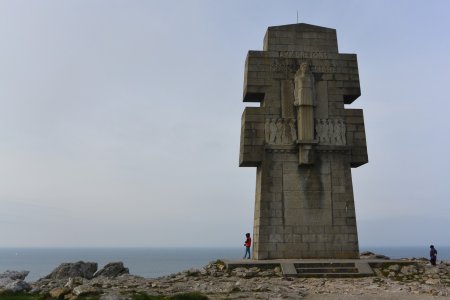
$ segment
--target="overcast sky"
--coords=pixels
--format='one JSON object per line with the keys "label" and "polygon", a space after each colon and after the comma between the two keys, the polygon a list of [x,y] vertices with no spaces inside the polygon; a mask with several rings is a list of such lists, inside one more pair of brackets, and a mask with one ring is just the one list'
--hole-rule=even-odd
{"label": "overcast sky", "polygon": [[369,158],[369,163],[352,170],[360,246],[423,245],[449,245],[450,183],[450,100],[450,1],[255,1],[140,1],[128,0],[26,1],[0,1],[0,246],[241,246],[244,233],[252,230],[256,168],[238,168],[241,113],[246,105],[242,101],[244,62],[248,50],[261,50],[266,27],[295,23],[297,9],[300,22],[337,29],[340,53],[357,53],[362,94],[349,108],[364,108]]}

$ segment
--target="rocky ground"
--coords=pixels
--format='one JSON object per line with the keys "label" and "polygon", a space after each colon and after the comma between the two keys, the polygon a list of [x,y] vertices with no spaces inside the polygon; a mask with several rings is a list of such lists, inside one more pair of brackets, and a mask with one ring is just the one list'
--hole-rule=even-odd
{"label": "rocky ground", "polygon": [[24,280],[28,272],[18,272],[10,271],[0,274],[0,290],[41,294],[57,299],[73,300],[87,296],[97,296],[105,300],[128,299],[135,294],[160,295],[174,295],[180,293],[197,291],[205,295],[210,299],[336,299],[433,299],[450,298],[450,262],[441,262],[436,266],[431,266],[426,259],[409,259],[410,265],[388,263],[374,269],[376,276],[361,278],[345,278],[334,279],[312,278],[289,278],[283,277],[279,268],[264,270],[256,268],[238,268],[228,272],[221,260],[211,263],[199,270],[190,270],[154,279],[148,279],[131,275],[122,263],[112,263],[97,272],[97,264],[80,262],[62,264],[46,277],[29,284]]}

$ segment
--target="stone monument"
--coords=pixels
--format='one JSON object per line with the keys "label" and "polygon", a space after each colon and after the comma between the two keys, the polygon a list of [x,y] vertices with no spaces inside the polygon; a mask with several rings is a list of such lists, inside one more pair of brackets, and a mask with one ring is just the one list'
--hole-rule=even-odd
{"label": "stone monument", "polygon": [[359,252],[351,173],[351,168],[358,167],[368,162],[363,115],[362,109],[345,109],[344,104],[350,104],[361,95],[356,54],[343,54],[338,52],[336,30],[307,24],[290,25],[269,27],[265,36],[263,51],[249,51],[246,57],[243,102],[259,102],[261,107],[246,107],[242,116],[240,155],[240,167],[257,167],[254,221],[253,259],[321,258],[359,258]]}

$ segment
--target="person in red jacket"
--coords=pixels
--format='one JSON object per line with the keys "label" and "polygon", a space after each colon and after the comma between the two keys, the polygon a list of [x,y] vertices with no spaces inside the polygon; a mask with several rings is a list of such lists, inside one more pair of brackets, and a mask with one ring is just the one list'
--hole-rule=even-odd
{"label": "person in red jacket", "polygon": [[246,233],[246,239],[244,245],[246,247],[246,251],[244,256],[243,259],[247,258],[247,253],[248,255],[248,259],[252,258],[251,257],[250,255],[251,241],[250,233]]}

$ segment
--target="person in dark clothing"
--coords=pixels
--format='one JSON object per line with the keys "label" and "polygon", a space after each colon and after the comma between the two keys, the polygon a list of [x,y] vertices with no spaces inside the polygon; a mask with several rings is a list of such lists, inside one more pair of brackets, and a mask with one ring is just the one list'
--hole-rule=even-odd
{"label": "person in dark clothing", "polygon": [[247,258],[247,253],[248,255],[248,259],[252,258],[251,257],[250,255],[251,241],[250,233],[246,233],[246,239],[244,243],[245,248],[246,246],[246,251],[244,256],[243,259]]}
{"label": "person in dark clothing", "polygon": [[433,266],[437,265],[436,264],[437,255],[437,251],[434,247],[434,245],[430,245],[430,261]]}

